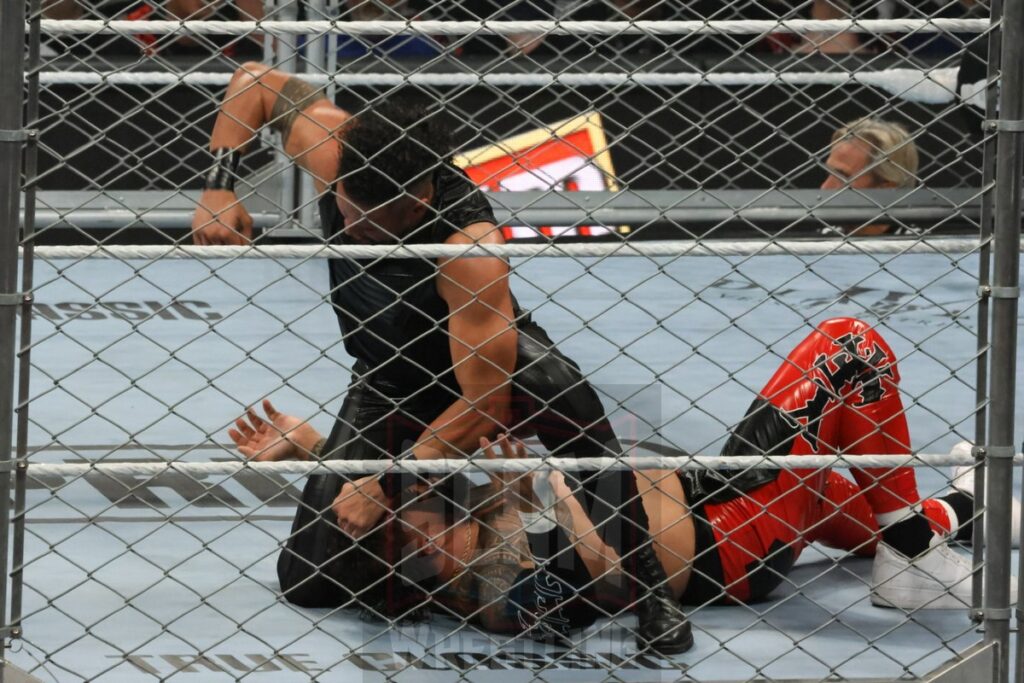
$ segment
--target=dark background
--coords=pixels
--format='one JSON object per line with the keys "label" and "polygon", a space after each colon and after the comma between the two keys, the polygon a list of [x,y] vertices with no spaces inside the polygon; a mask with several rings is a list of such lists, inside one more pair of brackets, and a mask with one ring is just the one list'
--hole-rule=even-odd
{"label": "dark background", "polygon": [[[593,109],[601,112],[620,188],[633,190],[815,188],[822,184],[830,137],[837,126],[868,114],[903,123],[914,135],[920,152],[922,184],[937,189],[981,186],[980,113],[958,101],[943,105],[918,104],[852,82],[841,86],[763,85],[727,88],[707,85],[665,88],[643,86],[511,88],[339,88],[338,104],[354,113],[386,96],[415,99],[439,106],[450,118],[459,149],[468,149]],[[38,187],[43,190],[113,191],[199,189],[211,161],[206,147],[223,89],[200,86],[48,86],[42,88]],[[731,72],[869,70],[958,66],[957,54],[911,58],[900,54],[827,56],[691,54],[664,56],[638,49],[618,56],[601,55],[550,54],[495,62],[465,54],[430,66],[429,71],[521,72]],[[339,63],[339,71],[367,73],[379,68],[410,73],[423,70],[422,59],[382,66],[380,59],[365,57]],[[36,236],[39,241],[149,239],[134,228],[115,237],[46,230]],[[185,57],[161,62],[178,71],[233,71],[237,63],[220,57],[199,66]],[[154,60],[108,59],[103,69],[154,70]],[[269,150],[256,145],[243,162],[242,174],[271,161]],[[940,230],[977,231],[971,220],[943,221]],[[676,226],[668,225],[669,231],[648,229],[644,236],[667,238]],[[160,233],[159,240],[185,238],[184,230]],[[735,230],[757,233],[756,227],[738,220]],[[69,58],[63,68],[82,69],[83,61]],[[45,69],[61,70],[59,59]]]}
{"label": "dark background", "polygon": [[[892,97],[885,92],[851,83],[844,86],[780,86],[652,88],[642,86],[569,88],[563,87],[494,89],[483,87],[430,91],[409,87],[400,90],[346,89],[339,91],[338,105],[355,112],[377,97],[410,97],[436,101],[443,96],[463,149],[486,143],[595,108],[603,116],[615,169],[622,185],[631,189],[817,187],[825,176],[818,163],[824,160],[830,135],[842,123],[870,114],[901,122],[916,134],[921,157],[921,176],[929,187],[980,186],[981,153],[967,131],[963,105],[924,105]],[[41,97],[40,189],[119,190],[198,188],[210,160],[206,149],[222,89],[187,86],[61,86],[44,87]],[[687,59],[682,68],[725,71],[762,71],[774,65],[729,62],[710,56],[699,60]],[[835,64],[826,58],[805,59],[796,69],[811,71]],[[862,68],[876,70],[908,64],[872,58]],[[250,154],[245,163],[256,167],[268,159],[266,154]],[[678,65],[662,64],[662,71],[682,70]],[[588,64],[578,63],[571,70],[586,72]],[[227,63],[202,70],[229,70]]]}

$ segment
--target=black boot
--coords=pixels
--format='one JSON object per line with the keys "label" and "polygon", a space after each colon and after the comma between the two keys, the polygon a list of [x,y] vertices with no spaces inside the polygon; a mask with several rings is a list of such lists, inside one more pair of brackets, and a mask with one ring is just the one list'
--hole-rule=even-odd
{"label": "black boot", "polygon": [[636,636],[638,646],[641,650],[650,649],[660,654],[673,655],[688,651],[694,644],[691,627],[668,586],[666,573],[655,553],[651,542],[647,542],[636,550],[636,560],[638,587],[642,593],[637,605],[638,626]]}

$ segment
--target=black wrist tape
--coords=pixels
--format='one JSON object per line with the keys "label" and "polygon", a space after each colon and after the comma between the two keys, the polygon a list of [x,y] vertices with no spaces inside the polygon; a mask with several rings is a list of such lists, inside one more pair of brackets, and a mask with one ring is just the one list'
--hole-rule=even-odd
{"label": "black wrist tape", "polygon": [[214,162],[204,179],[204,190],[235,190],[236,174],[242,155],[240,150],[228,148],[219,148],[212,151]]}

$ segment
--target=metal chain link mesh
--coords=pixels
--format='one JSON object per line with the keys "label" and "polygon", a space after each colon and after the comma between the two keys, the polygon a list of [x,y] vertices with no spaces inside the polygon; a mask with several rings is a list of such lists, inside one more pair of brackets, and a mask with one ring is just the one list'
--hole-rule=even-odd
{"label": "metal chain link mesh", "polygon": [[[513,508],[539,476],[518,471],[495,480],[471,465],[463,474],[413,477],[448,505],[443,525],[435,526],[428,492],[410,493],[358,549],[342,542],[333,503],[343,478],[254,467],[236,473],[188,468],[193,463],[238,461],[235,440],[258,452],[278,433],[295,438],[294,456],[314,451],[304,421],[328,437],[322,456],[361,460],[399,456],[450,402],[450,420],[477,414],[524,437],[529,457],[568,454],[625,458],[718,453],[789,350],[826,318],[858,317],[883,334],[897,355],[913,452],[941,452],[975,436],[977,351],[979,262],[987,258],[984,150],[994,131],[981,129],[989,88],[987,2],[752,1],[673,3],[655,0],[246,2],[45,0],[29,20],[44,21],[38,63],[38,171],[26,180],[37,202],[23,245],[33,269],[29,391],[20,401],[31,464],[99,466],[29,470],[19,623],[11,661],[52,680],[248,680],[272,671],[276,680],[524,675],[523,680],[780,679],[922,675],[977,640],[966,613],[872,607],[872,528],[851,548],[809,543],[795,569],[793,546],[770,544],[744,562],[749,587],[766,586],[762,601],[724,603],[740,589],[721,585],[686,608],[698,646],[677,658],[637,650],[635,611],[647,579],[624,553],[574,589],[598,620],[570,641],[541,629],[540,608],[487,568],[488,553],[516,566],[535,563]],[[511,256],[511,288],[530,320],[541,360],[565,353],[553,394],[524,383],[509,413],[464,403],[467,392],[388,328],[425,316],[454,338],[463,308],[505,309],[472,295],[443,313],[416,307],[440,279],[426,245],[361,253],[363,273],[328,281],[327,262],[312,250],[274,253],[276,239],[324,242],[318,191],[275,132],[235,119],[256,136],[238,171],[237,197],[253,220],[254,249],[178,251],[173,259],[132,251],[126,244],[187,245],[211,161],[210,134],[226,92],[256,61],[324,88],[330,100],[357,117],[395,101],[424,101],[453,133],[455,160],[487,192],[507,240],[544,245]],[[404,375],[430,374],[419,403],[389,392],[344,345],[355,334],[402,360]],[[408,262],[414,274],[385,280],[381,312],[339,335],[331,293],[356,296],[366,273],[386,273]],[[793,530],[789,489],[742,489],[747,463],[720,478],[782,527],[809,540],[840,513],[823,514],[814,528]],[[684,569],[714,585],[708,562],[729,539],[696,532],[695,558],[664,541],[660,554],[674,589]],[[713,492],[661,483],[663,512],[651,520],[671,534],[716,500]],[[542,504],[565,525],[583,483],[615,487],[607,466],[595,472],[553,477],[558,504]],[[110,25],[111,20],[336,22],[221,34],[224,26]],[[945,494],[952,479],[948,467],[916,462],[921,499]],[[834,133],[865,117],[898,124],[853,140],[853,159],[836,155],[852,138]],[[637,495],[621,500],[611,491],[620,536],[637,536]],[[809,371],[833,413],[847,410],[843,385],[823,385],[827,363]],[[276,421],[235,420],[266,397],[287,414]],[[572,392],[592,385],[601,410],[582,421]],[[573,543],[600,558],[615,554],[595,534],[571,533]],[[296,585],[279,586],[275,561],[306,568]],[[301,557],[288,542],[318,529],[320,548]],[[745,444],[744,455],[787,455],[788,444]],[[791,473],[801,490],[815,489],[825,469]],[[524,633],[502,618],[519,611],[539,619]],[[551,21],[619,22],[570,33]],[[375,600],[337,597],[358,578]],[[159,471],[105,466],[122,462],[182,464]],[[415,28],[425,22],[472,22],[433,34]],[[863,356],[869,374],[891,372],[887,360]],[[822,453],[858,452],[854,442],[823,444]],[[309,503],[315,483],[334,488],[319,506]],[[411,552],[436,563],[427,571],[404,559]],[[862,500],[886,485],[879,478],[856,493]],[[667,22],[707,22],[700,31]]]}

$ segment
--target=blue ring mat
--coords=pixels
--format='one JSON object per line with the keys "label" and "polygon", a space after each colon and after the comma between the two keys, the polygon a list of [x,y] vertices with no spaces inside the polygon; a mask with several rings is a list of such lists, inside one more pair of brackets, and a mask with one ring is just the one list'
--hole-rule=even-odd
{"label": "blue ring mat", "polygon": [[[276,600],[276,546],[288,532],[292,506],[287,497],[272,498],[282,483],[253,475],[207,478],[208,491],[180,477],[154,481],[132,502],[114,503],[125,489],[101,474],[70,482],[33,482],[28,494],[24,639],[16,643],[9,661],[45,681],[234,680],[365,680],[468,681],[575,680],[669,681],[684,673],[698,680],[920,675],[980,638],[963,611],[934,611],[913,616],[872,607],[868,600],[869,560],[846,559],[812,546],[770,601],[753,606],[703,608],[691,615],[697,641],[695,650],[670,660],[636,656],[625,620],[595,625],[577,655],[557,657],[551,648],[480,633],[444,619],[391,631],[344,612],[299,609]],[[695,453],[715,454],[726,433],[785,354],[820,320],[848,314],[878,325],[901,359],[902,386],[915,449],[939,453],[973,432],[977,256],[908,255],[896,258],[869,256],[653,259],[538,259],[515,262],[514,293],[566,352],[592,377],[622,438],[657,439]],[[268,394],[281,410],[309,417],[325,433],[344,394],[352,361],[341,347],[334,315],[322,299],[328,281],[324,261],[88,261],[36,262],[29,439],[33,462],[167,458],[188,461],[233,458],[224,430],[246,405]],[[922,495],[946,489],[945,472],[918,469]]]}

